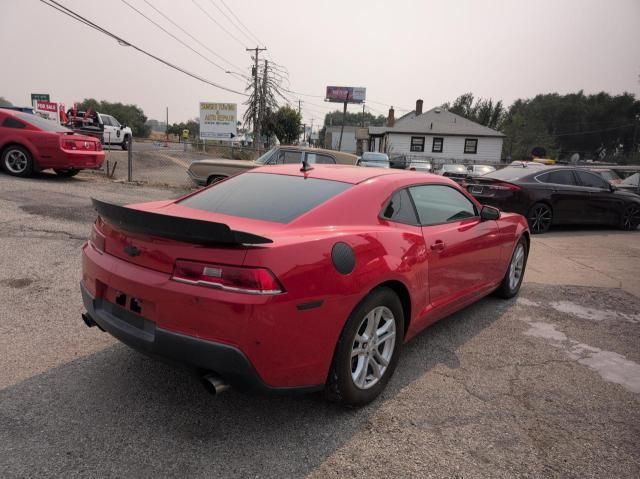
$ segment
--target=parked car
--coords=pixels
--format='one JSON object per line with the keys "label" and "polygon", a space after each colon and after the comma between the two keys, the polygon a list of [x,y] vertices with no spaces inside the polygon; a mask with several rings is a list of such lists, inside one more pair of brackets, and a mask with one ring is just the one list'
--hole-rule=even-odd
{"label": "parked car", "polygon": [[100,141],[92,137],[77,134],[66,128],[58,125],[53,121],[44,119],[36,115],[10,110],[0,109],[0,163],[3,170],[10,175],[22,177],[30,176],[32,173],[47,169],[53,169],[59,176],[72,177],[82,169],[95,169],[101,167],[105,157]]}
{"label": "parked car", "polygon": [[496,170],[496,168],[490,165],[470,165],[468,168],[468,174],[473,177],[476,176],[480,176],[492,172]]}
{"label": "parked car", "polygon": [[436,171],[437,174],[450,178],[458,183],[460,183],[466,179],[469,173],[466,166],[462,164],[442,164]]}
{"label": "parked car", "polygon": [[622,180],[616,172],[611,169],[605,168],[590,168],[589,170],[599,175],[606,181],[611,184],[616,185],[621,184]]}
{"label": "parked car", "polygon": [[32,107],[9,106],[0,106],[1,109],[6,109],[31,114],[35,114],[35,109]]}
{"label": "parked car", "polygon": [[640,187],[639,183],[640,177],[640,173],[635,173],[621,181],[616,187],[621,190],[628,191],[635,193],[640,194]]}
{"label": "parked car", "polygon": [[532,167],[510,166],[469,181],[466,188],[480,203],[492,205],[505,210],[519,213],[527,217],[531,231],[535,233],[546,233],[552,225],[565,224],[596,224],[616,226],[626,230],[636,230],[640,222],[640,197],[631,193],[620,190],[607,182],[600,176],[584,168],[566,167]]}
{"label": "parked car", "polygon": [[91,111],[74,111],[71,109],[66,112],[66,121],[61,122],[66,126],[74,131],[101,139],[102,143],[106,145],[119,145],[123,150],[127,150],[132,134],[131,128],[122,124],[113,116]]}
{"label": "parked car", "polygon": [[394,371],[403,344],[437,320],[493,292],[507,299],[519,293],[529,249],[529,232],[524,217],[482,206],[450,179],[398,170],[319,165],[303,172],[298,165],[280,165],[250,170],[179,199],[124,206],[93,200],[98,216],[82,252],[82,297],[87,312],[82,317],[87,326],[96,325],[136,350],[198,368],[208,389],[218,392],[230,385],[250,391],[277,392],[325,390],[329,398],[351,405],[364,405],[380,394]]}
{"label": "parked car", "polygon": [[406,169],[412,171],[427,173],[432,173],[432,166],[429,160],[411,160]]}
{"label": "parked car", "polygon": [[331,150],[297,146],[276,146],[265,153],[254,161],[244,160],[207,159],[193,161],[187,171],[193,182],[201,186],[208,185],[227,178],[244,171],[266,165],[289,164],[300,164],[305,156],[309,164],[338,164],[355,165],[359,157],[349,153]]}
{"label": "parked car", "polygon": [[357,162],[357,166],[368,167],[390,168],[390,163],[388,155],[384,153],[374,152],[364,152],[361,158]]}

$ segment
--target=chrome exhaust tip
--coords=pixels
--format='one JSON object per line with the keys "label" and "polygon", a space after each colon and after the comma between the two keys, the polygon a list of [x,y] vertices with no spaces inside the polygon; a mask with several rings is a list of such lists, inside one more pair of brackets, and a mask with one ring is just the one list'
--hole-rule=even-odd
{"label": "chrome exhaust tip", "polygon": [[225,391],[230,387],[224,380],[214,373],[208,373],[203,375],[201,379],[204,386],[207,391],[214,395],[218,395]]}

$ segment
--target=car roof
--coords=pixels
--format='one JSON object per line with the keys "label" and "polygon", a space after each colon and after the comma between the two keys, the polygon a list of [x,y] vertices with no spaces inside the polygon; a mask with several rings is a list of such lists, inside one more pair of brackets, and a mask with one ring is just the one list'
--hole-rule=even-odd
{"label": "car roof", "polygon": [[315,153],[322,153],[339,157],[356,159],[358,156],[347,152],[312,147],[308,146],[290,145],[279,145],[277,148],[289,150],[303,151]]}
{"label": "car roof", "polygon": [[313,165],[312,169],[302,172],[300,164],[287,164],[285,165],[275,165],[256,168],[246,172],[246,174],[263,173],[296,176],[337,181],[354,184],[360,183],[373,178],[391,176],[398,179],[405,175],[415,175],[415,173],[411,173],[404,170],[384,168],[366,168],[348,165]]}

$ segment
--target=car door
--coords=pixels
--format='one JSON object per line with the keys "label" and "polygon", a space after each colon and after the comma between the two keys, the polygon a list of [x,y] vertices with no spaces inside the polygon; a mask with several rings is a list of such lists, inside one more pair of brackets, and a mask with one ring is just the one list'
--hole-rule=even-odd
{"label": "car door", "polygon": [[477,207],[469,198],[456,188],[449,185],[427,184],[408,188],[417,211],[427,250],[429,270],[428,277],[430,302],[433,308],[453,309],[462,302],[496,284],[500,279],[500,269],[501,239],[496,221],[481,221]]}
{"label": "car door", "polygon": [[103,144],[116,143],[117,139],[115,132],[115,128],[112,124],[110,117],[107,115],[100,115],[100,120],[102,121],[104,129],[103,132]]}
{"label": "car door", "polygon": [[615,194],[609,183],[600,176],[592,172],[581,170],[576,170],[576,175],[581,186],[589,191],[589,198],[587,204],[587,210],[592,222],[599,224],[613,225],[619,223],[624,204],[622,198]]}
{"label": "car door", "polygon": [[553,223],[558,224],[582,223],[589,222],[590,218],[587,212],[587,205],[589,198],[589,190],[577,184],[576,178],[572,169],[567,168],[563,168],[541,174],[536,176],[536,180],[547,185],[551,189],[549,193],[549,198],[553,212]]}

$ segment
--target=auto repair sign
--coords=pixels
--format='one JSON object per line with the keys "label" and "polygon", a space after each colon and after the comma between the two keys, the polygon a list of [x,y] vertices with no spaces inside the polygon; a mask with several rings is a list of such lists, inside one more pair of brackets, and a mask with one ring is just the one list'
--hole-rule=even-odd
{"label": "auto repair sign", "polygon": [[214,103],[200,102],[200,139],[227,140],[232,140],[237,134],[237,104],[233,103]]}

